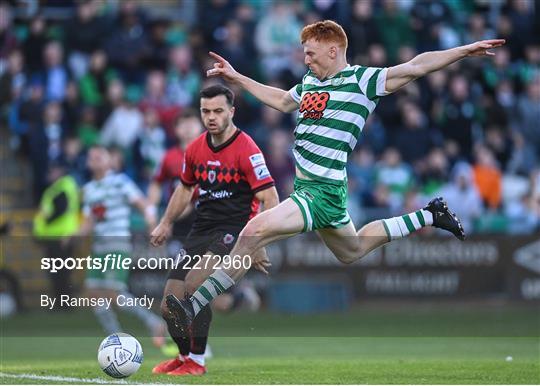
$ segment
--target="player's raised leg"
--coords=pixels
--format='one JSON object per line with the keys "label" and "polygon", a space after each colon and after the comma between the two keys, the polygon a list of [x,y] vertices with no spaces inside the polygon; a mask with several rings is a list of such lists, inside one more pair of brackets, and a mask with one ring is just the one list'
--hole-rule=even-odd
{"label": "player's raised leg", "polygon": [[[249,221],[242,231],[238,240],[230,254],[231,258],[238,256],[252,256],[255,251],[274,241],[290,237],[303,231],[305,223],[305,215],[294,201],[289,198],[270,210],[264,211]],[[174,314],[177,325],[182,331],[187,331],[195,316],[216,297],[223,293],[243,277],[248,270],[243,266],[238,269],[231,267],[227,269],[222,266],[214,271],[188,300],[180,300],[173,295],[167,296],[167,305]]]}
{"label": "player's raised leg", "polygon": [[412,213],[387,219],[373,221],[365,225],[357,233],[352,222],[338,229],[326,228],[318,231],[325,243],[340,261],[347,264],[352,263],[377,248],[388,242],[408,236],[409,234],[427,226],[433,226],[450,232],[462,241],[466,236],[460,221],[454,213],[450,211],[446,203],[442,198],[438,197],[430,201],[427,206]]}
{"label": "player's raised leg", "polygon": [[360,231],[357,231],[352,221],[340,228],[327,228],[318,230],[317,232],[327,246],[333,253],[338,260],[343,263],[348,264],[352,263],[371,251],[388,242],[389,240],[381,220],[378,220],[365,225]]}

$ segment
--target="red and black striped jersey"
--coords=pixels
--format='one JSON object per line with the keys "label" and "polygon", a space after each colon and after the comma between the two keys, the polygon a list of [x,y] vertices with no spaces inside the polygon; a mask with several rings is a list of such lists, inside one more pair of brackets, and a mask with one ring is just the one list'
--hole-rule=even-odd
{"label": "red and black striped jersey", "polygon": [[238,129],[231,138],[219,146],[214,146],[211,141],[211,135],[207,132],[201,135],[187,147],[181,175],[181,180],[184,185],[192,186],[197,184],[199,195],[196,208],[197,214],[193,229],[206,228],[218,225],[242,226],[259,211],[259,202],[255,197],[255,193],[273,186],[274,182],[266,165],[262,152],[249,135]]}

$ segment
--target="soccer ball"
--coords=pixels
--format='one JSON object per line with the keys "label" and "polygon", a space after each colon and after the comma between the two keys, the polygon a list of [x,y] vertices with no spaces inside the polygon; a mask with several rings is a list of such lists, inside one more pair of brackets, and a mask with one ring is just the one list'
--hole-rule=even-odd
{"label": "soccer ball", "polygon": [[125,378],[135,373],[139,368],[143,361],[143,353],[142,348],[138,340],[129,334],[121,333],[117,333],[109,336],[103,340],[98,349],[98,361],[101,368],[107,375],[116,378]]}

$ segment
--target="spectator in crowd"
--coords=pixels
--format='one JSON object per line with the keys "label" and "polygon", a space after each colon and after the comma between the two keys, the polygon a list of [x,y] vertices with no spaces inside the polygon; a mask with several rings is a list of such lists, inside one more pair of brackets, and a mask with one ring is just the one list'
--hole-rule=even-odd
{"label": "spectator in crowd", "polygon": [[535,36],[525,47],[525,60],[520,61],[516,63],[517,71],[516,69],[517,74],[516,75],[519,81],[519,85],[523,90],[530,83],[534,81],[535,78],[539,76],[540,72],[540,36]]}
{"label": "spectator in crowd", "polygon": [[293,189],[294,169],[294,161],[291,156],[292,155],[290,150],[291,136],[288,132],[280,129],[275,129],[270,132],[266,155],[266,163],[272,176],[273,176],[280,199],[283,200],[289,196]]}
{"label": "spectator in crowd", "polygon": [[64,139],[62,147],[62,158],[61,163],[66,169],[68,174],[75,179],[76,183],[80,186],[86,182],[85,174],[86,170],[86,158],[81,141],[78,137],[73,135],[74,136],[69,136]]}
{"label": "spectator in crowd", "polygon": [[413,34],[408,17],[399,7],[399,3],[393,0],[383,0],[382,5],[382,9],[376,14],[375,19],[382,43],[387,53],[389,64],[395,64],[397,60],[398,49],[400,45],[407,45],[414,46],[415,43]]}
{"label": "spectator in crowd", "polygon": [[[242,34],[242,46],[244,51],[249,58],[255,58],[257,54],[253,37],[254,37],[257,24],[257,17],[254,5],[248,2],[242,2],[237,5],[235,16],[236,21],[241,24]],[[256,71],[257,61],[252,61],[253,70],[251,71]]]}
{"label": "spectator in crowd", "polygon": [[79,83],[81,99],[84,104],[94,106],[99,108],[103,105],[109,83],[118,76],[116,72],[108,66],[106,53],[103,50],[99,49],[90,53],[89,66],[89,70],[80,79]]}
{"label": "spectator in crowd", "polygon": [[418,105],[410,101],[406,101],[400,107],[403,125],[392,137],[390,142],[401,154],[405,162],[414,165],[426,157],[432,147],[434,142],[428,125],[428,121],[420,109]]}
{"label": "spectator in crowd", "polygon": [[164,186],[166,191],[166,200],[163,202],[167,203],[172,195],[176,187],[180,182],[181,165],[183,164],[184,152],[188,145],[196,138],[200,135],[203,130],[199,112],[192,109],[186,109],[177,117],[174,127],[175,142],[171,148],[165,153],[159,162],[159,166],[156,171],[152,179],[148,192],[149,201],[155,206],[159,206],[162,201],[162,186]]}
{"label": "spectator in crowd", "polygon": [[[513,0],[509,1],[510,8],[509,15],[514,33],[512,37],[516,39],[512,44],[518,50],[523,48],[527,41],[529,39],[535,35],[534,28],[534,22],[535,16],[532,10],[534,2],[530,1]],[[538,9],[536,9],[536,17],[538,20]],[[523,57],[523,52],[520,52],[519,56]],[[538,7],[538,3],[536,3],[536,7]]]}
{"label": "spectator in crowd", "polygon": [[142,130],[134,144],[134,161],[136,177],[135,181],[141,186],[145,187],[146,184],[155,173],[158,166],[165,153],[166,139],[165,131],[160,125],[158,111],[153,108],[147,108],[144,113],[144,122]]}
{"label": "spectator in crowd", "polygon": [[508,228],[509,233],[520,234],[527,234],[536,232],[540,225],[540,214],[533,198],[532,193],[525,194],[518,200],[510,201],[504,209],[504,212],[509,221]]}
{"label": "spectator in crowd", "polygon": [[482,200],[474,182],[474,173],[472,168],[467,162],[461,162],[456,164],[452,171],[453,179],[441,188],[440,195],[444,196],[449,206],[455,207],[455,213],[460,219],[467,234],[473,230],[475,220],[481,216],[483,209]]}
{"label": "spectator in crowd", "polygon": [[483,75],[484,81],[487,86],[487,91],[493,92],[498,84],[502,82],[503,80],[512,81],[515,76],[514,74],[514,70],[511,65],[510,58],[510,53],[509,49],[505,47],[500,47],[502,48],[494,58],[493,60],[488,63],[484,64]]}
{"label": "spectator in crowd", "polygon": [[136,105],[138,96],[133,88],[127,90],[126,95],[123,97],[122,102],[117,105],[105,122],[101,135],[101,144],[108,146],[114,146],[120,148],[123,152],[127,154],[131,152],[131,148],[135,141],[142,131],[143,123],[143,116]]}
{"label": "spectator in crowd", "polygon": [[390,147],[384,151],[381,161],[376,166],[376,175],[375,179],[376,183],[386,186],[388,188],[393,208],[391,209],[397,209],[402,205],[404,196],[407,190],[412,186],[414,177],[411,167],[402,161],[401,155],[397,149]]}
{"label": "spectator in crowd", "polygon": [[358,63],[367,62],[367,53],[369,45],[381,43],[377,27],[373,17],[373,0],[354,0],[351,5],[352,9],[351,12],[352,14],[350,27],[348,32],[350,36],[355,36],[349,43],[349,48],[351,57],[354,58],[353,62]]}
{"label": "spectator in crowd", "polygon": [[27,91],[28,93],[26,100],[22,101],[19,108],[12,111],[13,116],[11,120],[12,124],[12,130],[20,137],[22,151],[30,154],[30,151],[28,147],[30,134],[41,122],[44,105],[44,91],[43,84],[37,79],[33,79],[30,83]]}
{"label": "spectator in crowd", "polygon": [[480,40],[487,40],[495,38],[494,32],[486,26],[486,18],[482,14],[478,13],[473,13],[469,18],[468,22],[469,26],[465,35],[465,42],[472,42]]}
{"label": "spectator in crowd", "polygon": [[47,174],[49,163],[61,161],[62,153],[62,141],[65,134],[64,130],[61,125],[62,119],[62,113],[61,104],[51,100],[45,107],[43,113],[43,122],[33,125],[29,133],[30,149],[30,154],[32,162],[34,177],[34,197],[37,201],[47,186]]}
{"label": "spectator in crowd", "polygon": [[513,151],[507,166],[507,172],[511,174],[528,175],[538,164],[538,155],[533,146],[525,142],[523,135],[520,132],[516,131],[512,133],[513,145]]}
{"label": "spectator in crowd", "polygon": [[[72,256],[73,248],[70,238],[76,233],[79,225],[79,217],[80,211],[78,186],[74,178],[66,173],[65,164],[53,163],[49,169],[47,177],[48,186],[40,200],[38,212],[34,219],[33,228],[33,234],[43,246],[45,253],[47,257],[65,259]],[[53,294],[57,297],[69,295],[73,293],[70,276],[72,270],[63,267],[55,272],[49,272]],[[60,306],[59,309],[69,309],[69,306]]]}
{"label": "spectator in crowd", "polygon": [[24,68],[24,58],[20,50],[13,50],[8,58],[6,71],[0,76],[0,106],[6,106],[12,102],[20,100],[25,85],[27,81],[27,77]]}
{"label": "spectator in crowd", "polygon": [[244,31],[241,23],[235,20],[229,20],[224,29],[224,35],[223,43],[219,50],[220,55],[227,57],[230,63],[236,68],[244,74],[253,74],[254,72],[252,57],[249,52],[246,51],[244,45],[245,38],[244,37]]}
{"label": "spectator in crowd", "polygon": [[154,70],[165,71],[167,66],[169,48],[167,40],[167,35],[168,21],[161,19],[159,19],[152,22],[149,28],[150,30],[148,40],[148,52],[144,62],[144,67],[150,70]]}
{"label": "spectator in crowd", "polygon": [[512,138],[509,132],[501,127],[496,125],[486,127],[484,141],[486,146],[493,154],[498,165],[500,165],[502,170],[505,170],[513,151],[512,144]]}
{"label": "spectator in crowd", "polygon": [[172,48],[170,52],[169,61],[169,69],[167,75],[167,94],[170,101],[174,104],[183,107],[189,106],[195,99],[201,85],[201,75],[193,67],[193,63],[192,52],[189,46],[185,45],[181,45]]}
{"label": "spectator in crowd", "polygon": [[454,74],[450,80],[449,85],[450,92],[442,108],[442,116],[439,118],[443,134],[446,139],[454,140],[460,146],[460,155],[470,160],[472,155],[473,137],[473,121],[475,117],[475,106],[470,96],[469,83],[463,75],[459,74]]}
{"label": "spectator in crowd", "polygon": [[11,9],[8,3],[3,0],[0,4],[0,71],[0,75],[4,72],[7,66],[7,60],[12,51],[16,49],[17,45],[17,40],[15,36],[11,27],[12,25],[12,14]]}
{"label": "spectator in crowd", "polygon": [[224,27],[227,21],[232,19],[235,11],[235,3],[231,0],[209,0],[211,1],[197,2],[198,10],[198,15],[205,15],[204,19],[204,23],[199,23],[203,33],[204,40],[210,49],[218,49],[217,43],[219,34],[223,32],[222,28]]}
{"label": "spectator in crowd", "polygon": [[502,183],[500,170],[491,151],[485,146],[480,144],[476,146],[475,153],[475,162],[473,168],[475,184],[482,199],[486,207],[494,211],[500,208],[501,204]]}
{"label": "spectator in crowd", "polygon": [[147,53],[147,38],[143,22],[143,15],[138,7],[136,2],[132,0],[125,0],[120,3],[120,11],[116,23],[116,27],[108,36],[105,43],[105,49],[110,62],[120,73],[124,81],[130,83],[141,83],[143,79],[144,75],[141,65],[146,57]]}
{"label": "spectator in crowd", "polygon": [[437,117],[442,115],[443,101],[447,92],[448,78],[448,72],[442,69],[441,71],[437,71],[430,74],[425,78],[424,88],[422,93],[420,102],[424,112],[427,114],[431,122],[437,121]]}
{"label": "spectator in crowd", "polygon": [[290,56],[298,44],[298,37],[302,26],[296,16],[292,9],[291,5],[283,1],[276,1],[271,6],[270,11],[261,18],[257,25],[254,38],[257,49],[262,58],[261,63],[264,69],[266,78],[270,80],[278,76],[280,72],[288,68],[290,61]]}
{"label": "spectator in crowd", "polygon": [[67,86],[64,100],[62,104],[63,116],[63,125],[69,134],[73,134],[76,130],[80,115],[81,115],[81,103],[79,95],[79,89],[75,81],[70,81]]}
{"label": "spectator in crowd", "polygon": [[[536,169],[531,172],[527,179],[520,177],[513,178],[511,188],[513,191],[506,196],[518,195],[516,200],[514,196],[510,199],[506,198],[504,204],[504,213],[508,221],[508,231],[511,233],[517,233],[524,234],[537,232],[540,228],[540,169]],[[521,185],[521,187],[515,187]]]}
{"label": "spectator in crowd", "polygon": [[69,75],[67,69],[63,64],[64,56],[63,48],[60,42],[56,41],[50,41],[44,48],[44,62],[45,68],[42,75],[45,87],[45,97],[47,101],[55,101],[62,102],[65,96],[66,90],[69,80]]}
{"label": "spectator in crowd", "polygon": [[38,74],[43,68],[43,54],[47,41],[46,31],[47,23],[45,19],[41,14],[37,14],[30,22],[29,35],[22,45],[22,49],[24,54],[25,60],[29,74]]}
{"label": "spectator in crowd", "polygon": [[411,27],[414,33],[416,41],[416,49],[420,52],[432,51],[442,49],[440,42],[440,33],[443,24],[452,22],[452,16],[449,8],[445,1],[441,0],[433,0],[431,1],[415,1],[410,11],[411,19]]}
{"label": "spectator in crowd", "polygon": [[112,113],[115,109],[119,107],[124,101],[125,88],[124,85],[120,79],[114,79],[107,85],[107,96],[105,101],[101,108],[98,108],[98,124],[102,125],[105,121]]}
{"label": "spectator in crowd", "polygon": [[375,155],[369,146],[361,146],[352,154],[352,161],[348,167],[350,182],[350,191],[354,199],[359,201],[361,204],[365,204],[369,201],[368,197],[371,195],[371,191],[375,183]]}
{"label": "spectator in crowd", "polygon": [[145,93],[142,100],[139,104],[139,108],[143,111],[150,109],[154,110],[157,114],[160,124],[167,129],[170,134],[175,119],[180,112],[181,108],[171,103],[166,93],[166,80],[165,73],[160,70],[153,70],[147,74]]}
{"label": "spectator in crowd", "polygon": [[95,145],[99,144],[100,135],[100,131],[97,122],[97,114],[96,109],[92,106],[88,106],[83,107],[80,116],[80,120],[77,126],[77,135],[80,140],[81,144],[84,149],[87,149]]}
{"label": "spectator in crowd", "polygon": [[79,2],[76,8],[76,16],[68,21],[65,26],[66,47],[68,54],[68,63],[71,71],[76,79],[79,79],[85,75],[91,62],[91,55],[101,48],[107,33],[110,29],[108,21],[105,18],[98,15],[98,6],[102,3],[98,0],[84,0]]}
{"label": "spectator in crowd", "polygon": [[422,193],[426,196],[431,197],[436,194],[449,179],[449,170],[450,168],[448,160],[443,149],[435,147],[431,149],[425,161],[419,169],[419,177],[422,188]]}
{"label": "spectator in crowd", "polygon": [[310,1],[310,7],[314,13],[318,16],[317,20],[325,20],[329,19],[337,22],[342,25],[349,25],[349,19],[350,7],[348,3],[340,0],[326,0],[324,1]]}
{"label": "spectator in crowd", "polygon": [[248,132],[256,142],[260,148],[265,152],[268,147],[268,143],[273,131],[284,130],[283,119],[283,114],[276,110],[268,106],[265,105],[261,107],[260,116],[260,120],[258,124],[254,130],[246,127],[246,132]]}
{"label": "spectator in crowd", "polygon": [[540,119],[540,72],[533,81],[527,85],[526,93],[519,98],[517,105],[516,127],[518,132],[523,136],[525,142],[525,146],[530,147],[530,151],[535,154],[537,163],[540,158],[540,129],[539,125]]}

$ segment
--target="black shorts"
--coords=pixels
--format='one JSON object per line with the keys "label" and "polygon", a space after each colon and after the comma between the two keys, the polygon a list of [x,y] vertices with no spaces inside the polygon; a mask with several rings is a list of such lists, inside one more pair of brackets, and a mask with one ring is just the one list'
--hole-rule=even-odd
{"label": "black shorts", "polygon": [[172,236],[177,239],[184,241],[189,234],[191,230],[192,226],[196,219],[196,211],[192,210],[186,217],[174,222],[173,225]]}
{"label": "black shorts", "polygon": [[215,255],[223,256],[229,254],[237,240],[239,234],[242,228],[229,228],[227,229],[214,230],[209,232],[190,232],[184,244],[184,248],[179,253],[175,261],[175,267],[169,270],[167,280],[172,279],[183,281],[194,264],[196,264],[208,251]]}

